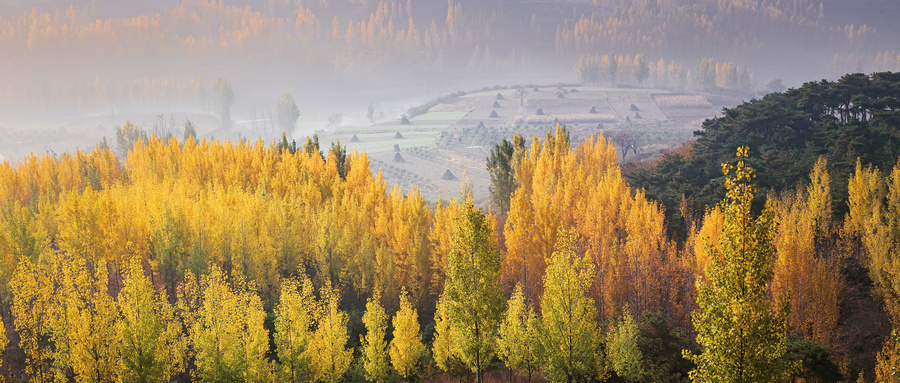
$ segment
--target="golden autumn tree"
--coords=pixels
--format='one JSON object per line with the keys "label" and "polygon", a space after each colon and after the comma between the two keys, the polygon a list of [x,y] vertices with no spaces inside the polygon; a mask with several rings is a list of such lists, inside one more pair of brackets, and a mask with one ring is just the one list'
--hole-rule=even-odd
{"label": "golden autumn tree", "polygon": [[49,322],[49,314],[51,302],[54,298],[54,289],[55,281],[51,280],[50,267],[42,262],[33,262],[23,258],[19,263],[10,285],[10,290],[14,292],[11,310],[15,317],[14,324],[20,339],[20,346],[25,355],[25,372],[31,376],[32,381],[39,382],[51,382],[53,378],[49,363],[54,353],[53,346],[47,339],[51,331],[51,326]]}
{"label": "golden autumn tree", "polygon": [[366,377],[370,380],[376,382],[383,382],[389,373],[388,345],[386,340],[387,322],[388,317],[380,303],[380,293],[376,290],[375,294],[367,300],[366,309],[362,319],[366,329],[366,334],[362,336],[360,341],[362,349],[363,361],[364,367],[366,371]]}
{"label": "golden autumn tree", "polygon": [[261,300],[239,280],[234,282],[234,286],[230,286],[221,270],[214,267],[209,274],[203,277],[202,286],[202,306],[199,311],[198,319],[191,329],[191,338],[196,354],[196,377],[203,380],[220,381],[267,381],[271,374],[271,367],[265,356],[268,349],[268,334],[263,325],[265,317]]}
{"label": "golden autumn tree", "polygon": [[390,344],[390,358],[393,368],[404,378],[410,378],[416,374],[419,360],[425,349],[422,343],[422,337],[418,320],[418,315],[415,309],[409,301],[407,291],[402,291],[400,298],[400,308],[393,319],[394,337]]}
{"label": "golden autumn tree", "polygon": [[320,290],[320,314],[316,322],[317,326],[310,344],[312,363],[315,368],[315,380],[328,383],[335,383],[341,380],[343,376],[348,369],[352,360],[352,351],[345,346],[349,338],[347,326],[347,314],[339,309],[340,298],[337,290],[332,287],[331,283],[327,282]]}
{"label": "golden autumn tree", "polygon": [[[900,327],[900,280],[897,276],[900,265],[896,259],[897,250],[900,246],[900,191],[900,162],[896,165],[889,174],[883,177],[880,171],[871,167],[863,168],[858,159],[855,172],[848,182],[849,195],[848,202],[850,209],[848,218],[845,224],[850,232],[855,235],[865,251],[864,263],[873,282],[875,295],[883,301],[886,310],[891,319],[895,335]],[[887,338],[878,357],[878,364],[876,368],[876,380],[880,382],[896,382],[896,369],[900,367],[900,343],[895,336]]]}
{"label": "golden autumn tree", "polygon": [[313,293],[313,287],[311,281],[304,276],[301,280],[289,279],[282,280],[280,301],[275,310],[275,332],[273,336],[279,361],[278,368],[278,376],[280,380],[287,382],[302,382],[312,379],[314,371],[311,363],[312,357],[310,347],[313,328],[317,316],[320,309]]}
{"label": "golden autumn tree", "polygon": [[844,279],[841,275],[842,244],[825,244],[826,239],[830,238],[832,209],[829,178],[824,157],[816,163],[810,177],[809,186],[790,195],[777,199],[774,205],[774,217],[779,229],[774,239],[776,255],[772,291],[777,296],[789,290],[791,298],[791,309],[788,321],[793,333],[830,348],[837,330]]}
{"label": "golden autumn tree", "polygon": [[150,281],[144,275],[144,270],[140,259],[136,257],[129,262],[128,273],[123,290],[119,294],[118,303],[121,316],[117,329],[122,342],[122,380],[129,382],[154,382],[167,380],[183,370],[186,344],[180,323],[176,322],[173,308],[166,299],[157,294]]}
{"label": "golden autumn tree", "polygon": [[595,269],[590,293],[597,301],[601,318],[614,317],[627,303],[637,315],[664,307],[676,307],[684,304],[685,292],[689,290],[684,262],[676,256],[675,246],[666,236],[663,211],[657,203],[647,199],[643,191],[633,191],[625,181],[617,162],[615,146],[601,134],[580,140],[574,149],[565,126],[558,124],[555,130],[549,130],[545,139],[534,138],[530,147],[517,163],[516,176],[520,185],[511,198],[509,215],[504,230],[506,253],[504,258],[503,283],[510,289],[517,283],[522,285],[526,301],[533,301],[543,290],[542,281],[548,258],[552,254],[559,229],[567,226],[578,234],[579,246],[592,256]]}

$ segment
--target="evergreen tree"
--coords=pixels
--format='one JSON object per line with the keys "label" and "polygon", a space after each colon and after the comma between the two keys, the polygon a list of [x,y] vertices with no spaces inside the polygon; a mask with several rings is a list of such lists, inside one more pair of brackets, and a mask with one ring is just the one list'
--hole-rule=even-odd
{"label": "evergreen tree", "polygon": [[445,308],[451,329],[454,353],[476,374],[476,381],[480,383],[483,370],[491,360],[496,350],[496,333],[505,304],[499,284],[501,259],[490,238],[490,227],[484,214],[468,202],[455,234],[448,259],[448,279],[445,286]]}
{"label": "evergreen tree", "polygon": [[756,188],[752,181],[755,176],[755,170],[743,162],[749,149],[741,146],[736,153],[741,158],[737,165],[722,164],[728,197],[722,203],[724,223],[718,246],[709,246],[709,264],[706,271],[707,279],[697,279],[697,301],[699,309],[692,317],[702,353],[695,356],[685,351],[684,356],[698,365],[690,374],[692,380],[699,382],[774,382],[786,380],[788,371],[785,352],[789,298],[785,295],[780,296],[777,308],[773,309],[772,299],[767,292],[774,273],[774,249],[772,241],[776,231],[772,214],[768,209],[756,219],[752,218],[751,205]]}

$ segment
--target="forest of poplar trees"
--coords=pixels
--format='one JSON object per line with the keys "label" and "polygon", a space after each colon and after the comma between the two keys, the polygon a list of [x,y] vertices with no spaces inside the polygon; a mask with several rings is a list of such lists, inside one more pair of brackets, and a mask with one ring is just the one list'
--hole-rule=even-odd
{"label": "forest of poplar trees", "polygon": [[752,151],[741,145],[720,165],[724,199],[692,222],[683,241],[668,234],[665,208],[625,182],[614,145],[601,134],[572,141],[564,126],[557,126],[544,136],[499,143],[487,162],[494,178],[506,181],[492,183],[493,207],[475,207],[465,187],[456,198],[428,203],[415,189],[390,188],[379,174],[372,174],[368,157],[333,144],[325,154],[311,138],[304,144],[162,138],[137,139],[123,157],[102,144],[91,151],[29,157],[0,166],[0,289],[4,378],[14,381],[143,382],[168,381],[252,381],[306,382],[450,380],[503,381],[758,382],[781,381],[892,381],[900,359],[900,338],[887,336],[871,370],[849,355],[832,355],[830,350],[843,343],[838,330],[847,281],[842,268],[848,259],[860,259],[878,300],[893,323],[900,323],[900,284],[894,254],[900,244],[900,165],[883,171],[858,161],[847,182],[847,214],[835,215],[827,157],[820,157],[798,188],[769,194],[763,207],[755,205],[759,197]]}

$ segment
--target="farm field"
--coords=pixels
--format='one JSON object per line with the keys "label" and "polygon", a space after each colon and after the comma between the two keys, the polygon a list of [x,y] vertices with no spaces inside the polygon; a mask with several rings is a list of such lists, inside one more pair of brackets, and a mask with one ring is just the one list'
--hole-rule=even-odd
{"label": "farm field", "polygon": [[476,202],[480,204],[487,202],[489,179],[484,162],[494,144],[517,133],[526,137],[543,136],[549,128],[558,122],[568,127],[573,140],[601,132],[616,141],[633,143],[634,149],[627,153],[626,160],[647,160],[692,138],[692,132],[699,129],[703,120],[717,115],[722,107],[736,105],[740,100],[697,93],[681,94],[661,90],[607,88],[552,85],[548,86],[529,86],[524,93],[515,89],[485,90],[451,98],[433,106],[424,113],[409,117],[409,125],[396,120],[365,126],[344,126],[334,131],[319,134],[323,142],[339,141],[350,151],[364,151],[369,155],[373,172],[380,170],[387,181],[406,191],[416,186],[427,200],[435,201],[440,197],[456,197],[462,182],[470,182]]}

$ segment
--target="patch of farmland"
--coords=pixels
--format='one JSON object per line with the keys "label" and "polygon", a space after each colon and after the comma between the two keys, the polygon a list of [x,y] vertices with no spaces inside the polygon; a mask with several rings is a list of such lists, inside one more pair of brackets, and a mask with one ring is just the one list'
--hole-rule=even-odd
{"label": "patch of farmland", "polygon": [[430,146],[435,143],[435,137],[419,137],[399,139],[386,139],[355,142],[345,142],[341,139],[341,144],[346,146],[349,152],[356,151],[371,153],[379,153],[392,152],[395,144],[403,148]]}
{"label": "patch of farmland", "polygon": [[464,111],[429,111],[429,112],[411,119],[412,122],[420,122],[443,121],[454,121],[463,118],[468,113]]}
{"label": "patch of farmland", "polygon": [[609,99],[610,105],[616,112],[619,116],[626,117],[633,122],[640,120],[647,121],[662,121],[667,120],[667,116],[657,105],[651,95],[647,94],[639,95],[627,94],[621,95],[611,95]]}
{"label": "patch of farmland", "polygon": [[515,89],[505,89],[503,90],[493,90],[470,93],[460,97],[461,99],[470,98],[490,97],[494,98],[499,93],[505,98],[513,98],[516,91]]}
{"label": "patch of farmland", "polygon": [[653,99],[660,108],[705,108],[712,107],[712,105],[704,96],[697,94],[698,95],[678,94],[654,94]]}
{"label": "patch of farmland", "polygon": [[598,114],[610,115],[615,113],[604,100],[594,98],[576,99],[536,99],[532,98],[527,100],[526,105],[524,109],[523,116],[528,116],[537,114],[537,110],[540,108],[544,115],[550,115],[554,116],[563,115],[574,115],[589,114],[592,106]]}

